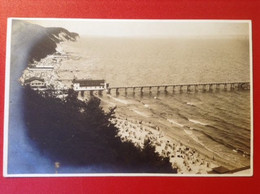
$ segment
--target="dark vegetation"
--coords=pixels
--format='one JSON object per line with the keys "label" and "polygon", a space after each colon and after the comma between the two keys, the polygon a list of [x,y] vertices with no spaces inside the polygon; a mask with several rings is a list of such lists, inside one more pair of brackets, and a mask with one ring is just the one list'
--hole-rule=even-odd
{"label": "dark vegetation", "polygon": [[56,52],[56,48],[57,46],[55,41],[49,38],[48,34],[47,34],[43,36],[39,39],[35,41],[38,41],[31,47],[30,52],[29,52],[31,56],[29,56],[30,60],[29,63],[32,63],[34,61],[39,61],[41,59],[46,57],[47,55],[52,54]]}
{"label": "dark vegetation", "polygon": [[79,36],[79,34],[73,32],[69,32],[69,31],[63,28],[55,27],[49,28],[45,28],[39,25],[34,24],[20,20],[13,20],[12,25],[12,42],[11,40],[12,48],[12,62],[17,58],[17,53],[26,57],[27,64],[32,63],[40,60],[48,55],[56,53],[57,43],[64,41],[76,41]]}
{"label": "dark vegetation", "polygon": [[25,90],[25,118],[28,130],[28,134],[34,141],[40,150],[48,155],[54,162],[57,161],[64,165],[73,165],[77,166],[90,165],[96,165],[108,169],[112,172],[150,172],[173,173],[177,170],[172,168],[168,158],[164,158],[155,153],[155,149],[148,140],[143,149],[135,147],[131,142],[122,142],[117,135],[118,129],[108,120],[114,116],[114,108],[107,113],[100,107],[100,100],[94,97],[85,102],[78,100],[76,91],[70,90],[68,96],[64,99],[60,99],[47,92],[43,96],[28,87]]}
{"label": "dark vegetation", "polygon": [[33,62],[32,60],[34,60],[38,61],[43,58],[50,54],[52,54],[56,52],[57,43],[59,43],[65,40],[72,41],[76,41],[76,38],[80,36],[76,33],[70,32],[67,30],[63,28],[45,28],[45,32],[43,36],[39,39],[37,40],[36,44],[34,44],[30,51],[31,59],[30,63],[31,62]]}

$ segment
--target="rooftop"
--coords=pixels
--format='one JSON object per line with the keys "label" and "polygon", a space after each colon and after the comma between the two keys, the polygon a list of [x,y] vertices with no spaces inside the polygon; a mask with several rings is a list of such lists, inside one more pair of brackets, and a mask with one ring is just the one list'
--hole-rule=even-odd
{"label": "rooftop", "polygon": [[44,79],[37,77],[32,77],[30,78],[26,80],[25,79],[25,83],[27,83],[37,80],[43,82],[44,82]]}
{"label": "rooftop", "polygon": [[79,83],[81,87],[82,86],[104,86],[105,82],[105,80],[103,79],[98,80],[82,79],[76,79],[72,81],[74,82],[72,83]]}

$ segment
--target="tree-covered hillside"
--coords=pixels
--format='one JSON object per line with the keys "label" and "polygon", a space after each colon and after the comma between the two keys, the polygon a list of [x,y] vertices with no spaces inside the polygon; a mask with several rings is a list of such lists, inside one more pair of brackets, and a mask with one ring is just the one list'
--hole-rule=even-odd
{"label": "tree-covered hillside", "polygon": [[52,54],[56,52],[57,43],[64,41],[75,41],[79,36],[79,34],[73,32],[69,32],[69,31],[63,28],[47,28],[20,20],[12,20],[12,42],[11,40],[12,47],[12,62],[17,58],[17,53],[26,56],[27,63],[33,62],[34,60],[38,61],[43,58],[50,54]]}
{"label": "tree-covered hillside", "polygon": [[86,102],[78,100],[76,91],[70,90],[67,98],[62,100],[49,94],[44,96],[29,88],[25,88],[25,118],[28,130],[28,135],[33,139],[40,150],[48,154],[53,161],[57,161],[64,165],[74,165],[78,166],[89,165],[96,165],[107,168],[112,172],[157,172],[168,173],[177,172],[171,166],[168,158],[164,158],[155,153],[155,148],[147,141],[144,149],[135,147],[132,143],[128,142],[123,143],[117,135],[118,129],[109,121],[114,115],[114,109],[111,109],[109,113],[105,113],[100,106],[100,100],[95,97]]}

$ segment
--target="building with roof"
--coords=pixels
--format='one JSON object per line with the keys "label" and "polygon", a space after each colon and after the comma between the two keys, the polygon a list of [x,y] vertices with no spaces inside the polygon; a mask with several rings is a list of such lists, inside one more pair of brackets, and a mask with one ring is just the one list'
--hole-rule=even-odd
{"label": "building with roof", "polygon": [[73,89],[76,91],[101,91],[107,89],[109,85],[108,84],[107,82],[106,84],[104,79],[100,80],[81,79],[76,79],[74,80],[73,81]]}
{"label": "building with roof", "polygon": [[46,85],[44,79],[37,77],[32,77],[30,78],[26,80],[25,80],[24,84],[25,86],[29,85],[31,88],[36,89],[42,88],[46,88]]}

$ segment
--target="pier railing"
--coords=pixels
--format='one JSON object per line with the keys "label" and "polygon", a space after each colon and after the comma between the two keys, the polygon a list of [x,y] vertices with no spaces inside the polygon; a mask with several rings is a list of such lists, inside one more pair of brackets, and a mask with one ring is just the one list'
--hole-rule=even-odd
{"label": "pier railing", "polygon": [[[195,92],[202,91],[202,92],[218,90],[243,90],[250,89],[250,82],[214,82],[210,83],[201,83],[179,84],[173,84],[151,85],[128,86],[109,87],[103,90],[110,94],[112,93],[112,91],[118,95],[120,92],[124,92],[125,94],[130,93],[134,94],[137,92],[141,94],[145,92],[149,92],[150,93],[155,92],[159,93],[162,91],[166,93],[170,92],[174,93],[175,92]],[[44,88],[46,89],[38,89],[38,91],[43,93],[47,95],[49,94],[60,95],[67,94],[68,90],[69,89],[50,89]],[[80,91],[81,95],[84,95],[85,92],[90,92],[90,94],[93,94],[93,92],[97,92],[101,95],[102,94],[102,90],[94,90],[90,89],[92,90],[84,90]]]}
{"label": "pier railing", "polygon": [[221,89],[225,90],[242,89],[250,89],[250,82],[213,82],[211,83],[198,83],[178,84],[170,84],[154,85],[150,85],[130,86],[121,86],[115,87],[115,86],[107,88],[107,93],[109,94],[114,90],[117,94],[122,90],[126,93],[129,91],[133,93],[137,92],[138,90],[141,94],[145,91],[152,92],[155,88],[158,93],[162,90],[165,92],[172,91],[188,91],[186,92],[195,91],[206,91],[217,90]]}

